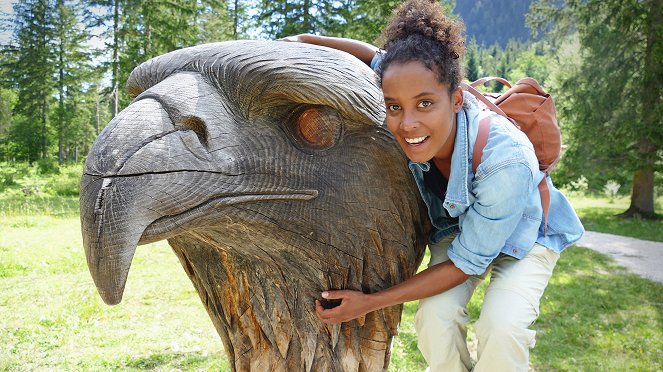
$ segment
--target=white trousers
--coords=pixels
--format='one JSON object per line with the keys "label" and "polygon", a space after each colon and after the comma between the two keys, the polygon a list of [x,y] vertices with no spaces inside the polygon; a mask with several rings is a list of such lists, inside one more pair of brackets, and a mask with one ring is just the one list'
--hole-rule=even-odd
{"label": "white trousers", "polygon": [[[529,349],[535,345],[535,331],[528,328],[539,316],[539,302],[548,283],[560,254],[536,244],[527,256],[520,260],[501,253],[493,262],[482,276],[472,276],[465,282],[443,293],[420,300],[415,320],[419,348],[430,367],[430,371],[465,371],[472,370],[476,372],[491,371],[527,371],[529,363]],[[476,288],[486,277],[490,272],[490,283],[486,290],[480,317],[475,326],[478,344],[476,365],[472,365],[466,341],[466,334],[468,319],[467,305]],[[447,248],[453,239],[452,236],[430,247],[431,255],[429,266],[448,260]]]}

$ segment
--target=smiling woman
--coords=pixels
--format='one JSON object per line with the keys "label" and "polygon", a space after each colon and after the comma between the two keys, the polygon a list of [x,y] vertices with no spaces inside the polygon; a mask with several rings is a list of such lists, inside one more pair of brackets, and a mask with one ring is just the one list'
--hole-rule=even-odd
{"label": "smiling woman", "polygon": [[[534,344],[535,331],[529,328],[538,316],[539,303],[561,251],[579,239],[584,229],[566,198],[552,186],[551,180],[541,171],[533,148],[527,137],[502,116],[483,111],[473,96],[464,94],[460,87],[464,49],[463,26],[443,13],[437,1],[409,0],[398,8],[383,33],[386,52],[375,53],[375,47],[349,39],[297,36],[286,40],[312,42],[348,51],[375,69],[380,77],[387,111],[386,120],[387,126],[410,161],[409,166],[428,210],[433,227],[429,242],[431,258],[428,268],[404,282],[375,293],[355,291],[323,291],[322,298],[341,301],[339,306],[328,310],[316,301],[317,316],[325,323],[332,324],[346,322],[381,308],[421,298],[415,322],[418,335],[418,344],[432,371],[457,371],[528,370],[529,350]],[[478,362],[473,366],[466,345],[467,305],[476,288],[490,273],[491,279],[476,328],[479,341]],[[551,191],[547,231],[537,184],[544,179]],[[476,141],[480,121],[488,124],[487,145],[475,154],[469,151]],[[475,169],[469,166],[474,162],[479,165]]]}
{"label": "smiling woman", "polygon": [[461,89],[455,89],[451,94],[448,85],[439,82],[437,74],[417,60],[401,64],[396,64],[385,71],[382,77],[382,85],[387,111],[386,124],[392,132],[410,160],[418,162],[425,162],[432,159],[445,177],[449,177],[456,130],[456,114],[462,109],[463,101],[463,95]]}

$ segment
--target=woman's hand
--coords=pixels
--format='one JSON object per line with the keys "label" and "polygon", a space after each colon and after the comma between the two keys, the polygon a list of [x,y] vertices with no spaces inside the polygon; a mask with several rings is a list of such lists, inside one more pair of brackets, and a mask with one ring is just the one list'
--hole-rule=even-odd
{"label": "woman's hand", "polygon": [[315,300],[317,316],[326,324],[335,324],[350,321],[377,309],[373,306],[371,295],[358,291],[342,290],[336,291],[328,291],[322,292],[322,297],[327,300],[340,299],[342,304],[330,309],[324,309],[319,300]]}

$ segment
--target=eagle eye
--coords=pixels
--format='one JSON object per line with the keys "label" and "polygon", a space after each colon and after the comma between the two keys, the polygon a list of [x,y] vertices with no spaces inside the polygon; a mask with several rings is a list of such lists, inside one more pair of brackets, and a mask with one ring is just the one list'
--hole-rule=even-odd
{"label": "eagle eye", "polygon": [[318,107],[314,107],[303,110],[299,113],[296,120],[296,131],[298,136],[309,146],[318,150],[324,150],[330,148],[336,144],[340,136],[341,128],[341,118],[332,110]]}

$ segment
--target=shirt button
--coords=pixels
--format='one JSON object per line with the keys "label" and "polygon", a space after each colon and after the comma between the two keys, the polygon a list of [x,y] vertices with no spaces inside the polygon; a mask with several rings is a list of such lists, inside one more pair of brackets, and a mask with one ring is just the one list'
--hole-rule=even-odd
{"label": "shirt button", "polygon": [[450,208],[453,209],[455,208],[455,205],[454,204],[450,204]]}
{"label": "shirt button", "polygon": [[513,251],[514,254],[517,254],[518,253],[518,249],[514,248]]}

